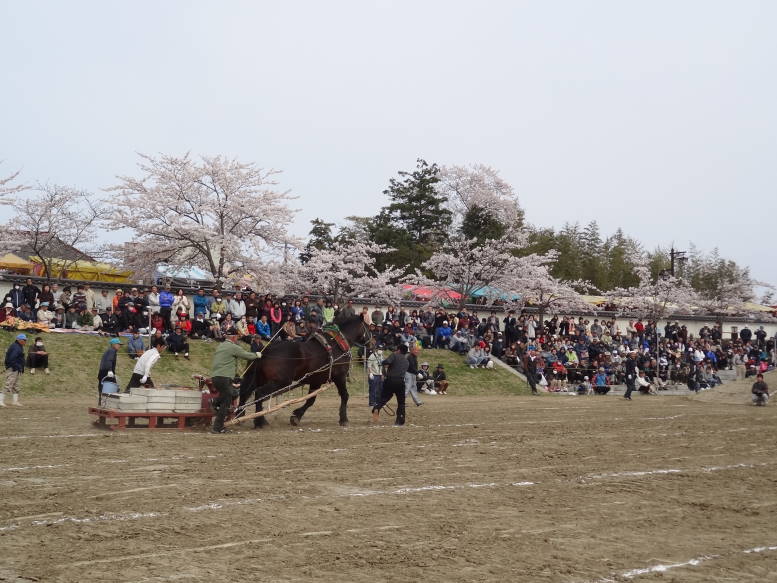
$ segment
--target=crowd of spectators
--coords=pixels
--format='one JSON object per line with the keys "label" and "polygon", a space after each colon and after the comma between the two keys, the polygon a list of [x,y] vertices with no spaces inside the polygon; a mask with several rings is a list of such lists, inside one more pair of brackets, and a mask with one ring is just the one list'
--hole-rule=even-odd
{"label": "crowd of spectators", "polygon": [[[491,311],[482,316],[466,310],[456,312],[388,306],[361,309],[360,315],[370,328],[374,342],[394,351],[401,345],[450,350],[460,354],[471,368],[491,368],[497,358],[531,377],[535,383],[552,391],[572,390],[589,393],[606,393],[612,385],[624,383],[629,353],[636,359],[638,389],[651,393],[672,384],[685,383],[694,391],[720,383],[719,369],[734,369],[739,379],[769,370],[775,363],[775,338],[768,338],[762,326],[754,332],[745,326],[734,338],[725,338],[720,326],[704,326],[696,337],[674,321],[657,330],[655,322],[633,319],[623,330],[614,320],[556,315],[541,322],[535,314]],[[189,339],[220,340],[233,329],[246,342],[260,343],[274,337],[289,341],[304,340],[314,330],[339,318],[357,315],[350,300],[341,307],[324,298],[280,298],[250,290],[220,292],[200,289],[191,297],[168,286],[94,291],[88,284],[61,288],[57,284],[37,286],[29,278],[23,286],[18,284],[4,297],[0,323],[14,318],[52,328],[66,328],[114,335],[118,333],[150,334],[165,337],[172,353],[188,357]],[[129,340],[129,354],[141,354],[143,342]]]}

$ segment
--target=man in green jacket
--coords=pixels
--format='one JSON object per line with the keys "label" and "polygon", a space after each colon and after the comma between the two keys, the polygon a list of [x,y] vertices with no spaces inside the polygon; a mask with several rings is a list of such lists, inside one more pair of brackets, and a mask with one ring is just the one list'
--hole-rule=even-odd
{"label": "man in green jacket", "polygon": [[212,379],[214,387],[218,390],[218,397],[213,404],[216,409],[212,433],[228,433],[224,426],[224,422],[229,412],[233,399],[233,392],[232,383],[237,371],[237,360],[241,359],[250,361],[261,357],[261,353],[245,351],[237,345],[237,333],[228,333],[224,342],[219,345],[214,354],[212,365]]}

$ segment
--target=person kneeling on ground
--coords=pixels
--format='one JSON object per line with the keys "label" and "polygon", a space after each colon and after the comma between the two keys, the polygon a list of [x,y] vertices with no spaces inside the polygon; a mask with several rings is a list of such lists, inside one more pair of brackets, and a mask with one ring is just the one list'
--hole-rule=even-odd
{"label": "person kneeling on ground", "polygon": [[752,399],[754,404],[760,406],[766,405],[769,398],[769,393],[768,386],[763,379],[763,374],[758,373],[756,377],[756,381],[752,387]]}
{"label": "person kneeling on ground", "polygon": [[31,374],[35,374],[37,368],[43,368],[46,375],[50,374],[48,353],[46,351],[41,337],[37,336],[34,341],[28,352],[27,363]]}
{"label": "person kneeling on ground", "polygon": [[449,386],[446,373],[442,364],[438,364],[433,375],[434,386],[436,390],[438,395],[447,395],[447,391]]}
{"label": "person kneeling on ground", "polygon": [[426,392],[433,395],[437,393],[434,386],[434,381],[431,376],[428,362],[423,362],[416,376],[417,378],[416,383],[418,392]]}
{"label": "person kneeling on ground", "polygon": [[593,393],[593,389],[588,376],[584,376],[583,382],[578,385],[577,390],[577,395],[589,395]]}
{"label": "person kneeling on ground", "polygon": [[150,376],[151,371],[153,367],[160,358],[160,353],[164,350],[166,345],[164,339],[160,337],[152,340],[152,348],[142,354],[136,363],[130,380],[125,390],[125,393],[129,392],[131,388],[137,388],[143,386],[147,388],[154,388],[154,383]]}
{"label": "person kneeling on ground", "polygon": [[224,426],[225,419],[229,413],[234,398],[233,391],[233,380],[236,376],[238,359],[251,361],[261,357],[261,352],[247,352],[237,345],[238,336],[233,328],[227,332],[225,341],[220,343],[213,356],[212,367],[212,378],[213,386],[218,390],[218,397],[211,403],[216,410],[211,433],[230,433]]}
{"label": "person kneeling on ground", "polygon": [[604,368],[599,368],[598,372],[594,380],[595,385],[594,388],[594,394],[605,395],[610,391],[610,387],[608,382],[608,378]]}

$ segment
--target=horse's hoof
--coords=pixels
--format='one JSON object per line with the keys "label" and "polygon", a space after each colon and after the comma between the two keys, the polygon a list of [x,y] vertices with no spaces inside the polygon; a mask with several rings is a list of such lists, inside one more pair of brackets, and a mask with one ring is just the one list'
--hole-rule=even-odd
{"label": "horse's hoof", "polygon": [[339,423],[340,426],[342,427],[346,427],[349,425],[349,421],[347,420],[341,420]]}
{"label": "horse's hoof", "polygon": [[300,419],[296,415],[292,415],[290,418],[290,424],[293,426],[298,426],[300,423]]}
{"label": "horse's hoof", "polygon": [[255,421],[254,424],[254,429],[261,429],[269,425],[269,424],[266,420],[262,418],[261,421]]}

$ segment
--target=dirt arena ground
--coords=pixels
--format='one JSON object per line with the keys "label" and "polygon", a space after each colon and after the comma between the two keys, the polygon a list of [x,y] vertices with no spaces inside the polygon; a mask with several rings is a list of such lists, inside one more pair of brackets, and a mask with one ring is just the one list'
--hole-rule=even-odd
{"label": "dirt arena ground", "polygon": [[550,581],[573,582],[640,581],[777,581],[777,403],[765,408],[680,397],[636,397],[632,403],[613,397],[428,397],[425,406],[409,410],[409,426],[394,429],[388,418],[371,427],[363,397],[352,400],[349,429],[337,427],[335,397],[327,394],[311,410],[301,428],[289,428],[286,412],[273,417],[271,428],[259,432],[241,428],[237,434],[223,436],[170,430],[111,432],[95,428],[86,413],[88,399],[29,398],[25,408],[0,410],[0,581],[204,582],[209,581]]}

